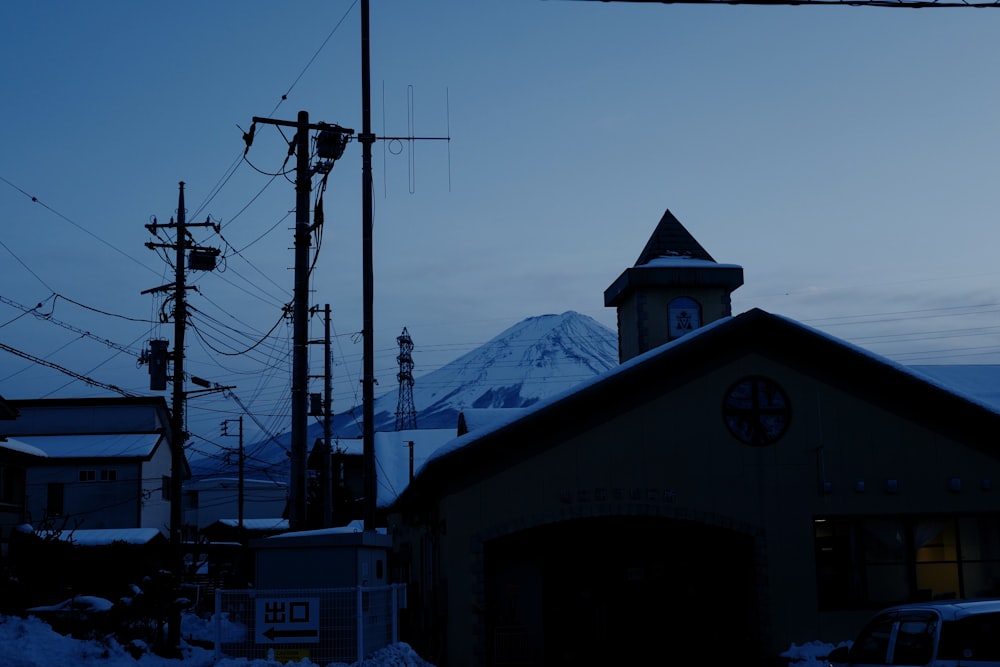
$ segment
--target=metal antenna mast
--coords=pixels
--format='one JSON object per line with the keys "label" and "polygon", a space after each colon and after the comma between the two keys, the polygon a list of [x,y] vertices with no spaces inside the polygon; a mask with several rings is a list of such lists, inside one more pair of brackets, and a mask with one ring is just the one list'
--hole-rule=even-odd
{"label": "metal antenna mast", "polygon": [[376,498],[377,490],[374,439],[374,388],[373,293],[373,217],[372,148],[376,138],[371,129],[370,40],[370,23],[369,0],[361,0],[362,131],[357,137],[362,146],[363,161],[362,167],[363,311],[363,371],[362,375],[363,395],[363,484],[364,492],[363,509],[364,531],[375,531]]}

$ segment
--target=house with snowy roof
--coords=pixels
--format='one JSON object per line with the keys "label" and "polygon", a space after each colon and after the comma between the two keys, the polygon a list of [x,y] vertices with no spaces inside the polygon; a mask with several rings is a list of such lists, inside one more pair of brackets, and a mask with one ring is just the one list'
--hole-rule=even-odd
{"label": "house with snowy roof", "polygon": [[[88,530],[153,528],[166,535],[169,531],[172,464],[169,410],[163,397],[109,397],[78,399],[31,399],[6,401],[19,413],[16,419],[0,421],[0,433],[5,449],[16,448],[33,455],[25,464],[23,521],[37,529]],[[184,476],[189,476],[185,460]]]}
{"label": "house with snowy roof", "polygon": [[771,665],[792,642],[848,640],[875,609],[902,601],[1000,595],[1000,503],[995,486],[1000,477],[1000,410],[935,380],[789,319],[757,309],[732,316],[729,295],[743,283],[741,267],[717,263],[667,210],[637,261],[605,291],[605,304],[618,310],[620,366],[557,396],[536,403],[513,418],[467,432],[433,452],[388,510],[395,560],[392,568],[409,587],[405,640],[434,665],[531,665],[640,664],[666,646],[706,647],[710,662]]}
{"label": "house with snowy roof", "polygon": [[[377,471],[375,512],[378,525],[385,525],[384,511],[408,484],[414,473],[434,451],[456,437],[456,429],[405,429],[394,431],[376,431],[374,438],[375,467]],[[321,441],[310,451],[308,466],[310,473],[311,493],[317,500],[314,506],[319,507],[318,497],[324,487],[322,480],[328,473],[332,481],[330,486],[332,518],[325,526],[342,526],[363,517],[364,478],[363,443],[362,439],[339,439],[332,445],[329,471],[324,466],[323,447]],[[311,516],[309,523],[312,528],[324,527],[320,517]]]}
{"label": "house with snowy roof", "polygon": [[183,488],[183,508],[185,532],[193,539],[211,525],[223,520],[237,522],[242,515],[245,523],[252,519],[262,521],[265,526],[279,525],[287,502],[287,483],[283,480],[230,477],[212,477],[184,483]]}

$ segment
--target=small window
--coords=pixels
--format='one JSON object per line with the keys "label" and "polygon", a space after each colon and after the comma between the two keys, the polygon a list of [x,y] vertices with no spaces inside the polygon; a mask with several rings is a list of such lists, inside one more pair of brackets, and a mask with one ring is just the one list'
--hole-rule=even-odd
{"label": "small window", "polygon": [[163,475],[161,479],[161,497],[163,500],[170,501],[171,499],[171,477],[168,475]]}
{"label": "small window", "polygon": [[673,340],[701,327],[701,311],[700,304],[692,298],[686,297],[679,297],[672,300],[668,307],[668,329],[669,339]]}
{"label": "small window", "polygon": [[101,481],[117,481],[117,469],[106,469],[100,471],[100,477]]}
{"label": "small window", "polygon": [[96,470],[79,470],[79,481],[83,482],[94,481],[96,480]]}

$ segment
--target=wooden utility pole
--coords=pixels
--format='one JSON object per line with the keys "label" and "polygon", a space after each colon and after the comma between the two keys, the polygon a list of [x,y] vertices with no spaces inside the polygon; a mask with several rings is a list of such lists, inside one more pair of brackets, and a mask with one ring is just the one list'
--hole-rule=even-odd
{"label": "wooden utility pole", "polygon": [[[324,378],[324,391],[322,401],[314,404],[310,411],[310,416],[321,416],[323,420],[323,439],[318,449],[322,452],[321,466],[318,471],[319,483],[319,504],[321,515],[319,522],[314,520],[312,524],[325,528],[332,527],[333,494],[332,465],[332,367],[331,344],[331,305],[326,304],[324,312],[324,339],[309,342],[324,344],[324,371],[322,376],[311,376]],[[314,313],[319,311],[314,307],[310,312]]]}
{"label": "wooden utility pole", "polygon": [[222,436],[229,436],[228,429],[229,422],[237,421],[239,430],[238,437],[238,533],[240,542],[243,543],[244,539],[245,473],[245,452],[243,436],[243,417],[242,415],[237,419],[230,419],[222,422],[223,429]]}
{"label": "wooden utility pole", "polygon": [[307,345],[308,323],[308,278],[309,254],[311,242],[310,212],[311,175],[309,161],[309,122],[308,111],[299,111],[296,138],[296,212],[294,242],[295,252],[293,310],[293,359],[291,393],[291,469],[290,488],[291,498],[289,523],[291,530],[300,530],[306,527],[307,490],[306,483],[308,391],[308,358]]}
{"label": "wooden utility pole", "polygon": [[[332,168],[332,162],[339,158],[348,136],[355,131],[326,123],[310,124],[308,111],[299,111],[296,122],[257,117],[253,117],[253,124],[261,123],[296,128],[294,147],[296,154],[296,215],[294,239],[295,252],[293,306],[293,349],[291,395],[291,452],[289,487],[289,528],[294,531],[306,528],[307,488],[308,366],[309,255],[312,230],[310,223],[310,197],[313,172],[309,160],[309,134],[311,130],[326,131],[334,138],[335,154],[325,154],[323,149],[318,150],[320,158],[333,157],[324,168]],[[252,131],[248,136],[252,139]]]}
{"label": "wooden utility pole", "polygon": [[[160,224],[155,221],[145,227],[156,236],[160,228],[174,228],[176,232],[176,243],[145,243],[148,248],[167,248],[175,250],[175,278],[174,283],[143,291],[142,293],[173,291],[174,349],[170,356],[173,362],[172,387],[171,442],[171,471],[168,494],[170,506],[170,541],[175,577],[181,577],[183,569],[183,511],[182,498],[183,480],[186,470],[184,450],[187,434],[184,428],[184,407],[186,395],[184,389],[184,367],[185,331],[187,321],[185,271],[185,253],[189,250],[199,250],[214,259],[218,250],[198,248],[188,243],[188,227],[213,227],[218,233],[218,226],[209,220],[202,223],[187,223],[184,196],[184,181],[179,183],[178,205],[176,223],[173,219],[167,224]],[[175,618],[171,618],[168,627],[168,643],[172,649],[180,646],[180,615],[178,610]]]}
{"label": "wooden utility pole", "polygon": [[331,310],[330,305],[326,303],[324,317],[324,381],[323,422],[324,442],[323,440],[322,499],[323,515],[321,526],[328,529],[332,524],[333,496],[332,439],[332,373],[331,328]]}

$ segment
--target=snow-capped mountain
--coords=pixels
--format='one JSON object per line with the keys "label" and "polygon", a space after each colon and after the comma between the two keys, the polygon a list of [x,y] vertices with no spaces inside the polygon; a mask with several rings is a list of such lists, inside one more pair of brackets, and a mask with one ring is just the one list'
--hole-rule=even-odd
{"label": "snow-capped mountain", "polygon": [[[557,315],[553,314],[527,318],[504,331],[483,345],[434,371],[416,378],[413,387],[413,400],[418,428],[452,428],[456,426],[459,411],[470,408],[503,408],[526,407],[542,399],[570,388],[618,365],[617,337],[615,333],[592,318],[572,311]],[[375,431],[394,430],[398,400],[398,388],[375,398]],[[362,406],[358,405],[334,418],[334,433],[342,439],[361,436]]]}
{"label": "snow-capped mountain", "polygon": [[[618,365],[617,334],[591,317],[572,311],[562,313],[530,317],[510,327],[483,345],[427,375],[417,375],[412,390],[417,426],[421,429],[457,429],[459,411],[473,409],[527,407],[540,400],[564,391]],[[398,391],[397,387],[375,398],[374,410],[376,431],[395,431]],[[334,436],[339,439],[359,438],[362,434],[362,406],[358,405],[335,415],[332,423]],[[283,464],[288,460],[285,455],[291,436],[285,432],[274,441],[256,450],[255,459]],[[321,424],[312,423],[309,427],[307,441],[311,443],[323,436]],[[218,472],[218,462],[214,461],[211,466]],[[194,460],[191,467],[200,468]]]}

